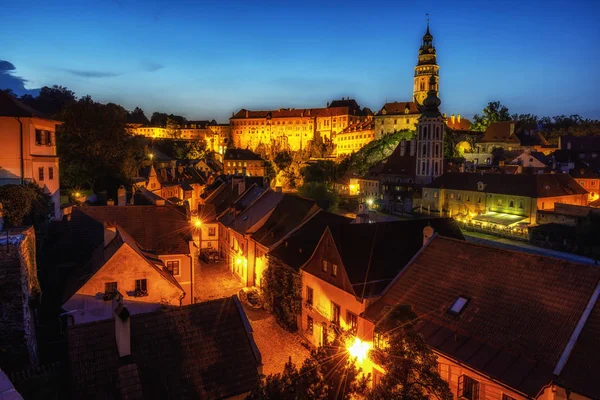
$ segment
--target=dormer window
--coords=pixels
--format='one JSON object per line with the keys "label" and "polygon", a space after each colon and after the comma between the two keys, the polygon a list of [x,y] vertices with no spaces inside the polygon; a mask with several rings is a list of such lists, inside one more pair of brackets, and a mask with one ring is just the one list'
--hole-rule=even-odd
{"label": "dormer window", "polygon": [[483,191],[485,188],[485,184],[483,182],[479,182],[478,181],[477,186],[478,191]]}
{"label": "dormer window", "polygon": [[452,305],[448,311],[449,313],[457,316],[462,312],[469,301],[469,299],[465,297],[461,296],[459,296]]}

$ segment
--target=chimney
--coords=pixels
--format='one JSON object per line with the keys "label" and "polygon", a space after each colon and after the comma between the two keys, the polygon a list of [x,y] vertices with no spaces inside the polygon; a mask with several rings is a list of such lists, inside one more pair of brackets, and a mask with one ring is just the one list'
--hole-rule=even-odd
{"label": "chimney", "polygon": [[244,178],[240,180],[238,184],[238,195],[240,195],[245,192],[246,187],[245,178]]}
{"label": "chimney", "polygon": [[452,114],[450,120],[451,118],[451,123],[454,124],[455,120],[455,116],[456,115]]}
{"label": "chimney", "polygon": [[116,225],[114,224],[105,222],[104,225],[104,246],[106,246],[116,237],[117,233]]}
{"label": "chimney", "polygon": [[114,310],[115,318],[115,334],[119,356],[121,358],[126,357],[131,355],[131,343],[130,314],[127,308],[123,304],[119,304]]}
{"label": "chimney", "polygon": [[423,246],[424,246],[430,241],[434,234],[434,229],[430,226],[426,226],[423,230]]}
{"label": "chimney", "polygon": [[415,156],[416,150],[416,138],[413,138],[410,142],[410,156]]}
{"label": "chimney", "polygon": [[126,206],[126,197],[127,197],[125,188],[122,184],[118,189],[117,204],[119,206]]}
{"label": "chimney", "polygon": [[461,120],[461,116],[459,113],[457,116],[457,121],[459,124]]}
{"label": "chimney", "polygon": [[404,139],[402,139],[400,143],[400,154],[401,156],[405,156],[406,152],[406,140]]}
{"label": "chimney", "polygon": [[232,119],[235,115],[233,111],[232,110]]}
{"label": "chimney", "polygon": [[115,204],[114,205],[114,200],[110,199],[108,199],[107,202],[107,206],[114,206]]}
{"label": "chimney", "polygon": [[247,110],[245,110],[245,117],[248,118],[249,116],[249,111]]}

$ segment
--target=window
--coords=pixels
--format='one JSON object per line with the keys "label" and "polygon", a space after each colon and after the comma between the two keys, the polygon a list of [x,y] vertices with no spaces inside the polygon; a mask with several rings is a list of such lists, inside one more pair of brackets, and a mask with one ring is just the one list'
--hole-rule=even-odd
{"label": "window", "polygon": [[322,272],[327,273],[328,271],[329,262],[327,260],[323,259],[322,260]]}
{"label": "window", "polygon": [[502,395],[502,400],[516,400],[515,398],[504,393]]}
{"label": "window", "polygon": [[308,316],[307,319],[307,332],[312,335],[314,331],[314,322],[312,317],[310,316]]}
{"label": "window", "polygon": [[179,261],[167,261],[166,268],[172,275],[176,275],[176,276],[180,275],[180,270]]}
{"label": "window", "polygon": [[510,200],[509,205],[510,208],[514,208],[514,201],[512,200]]}
{"label": "window", "polygon": [[349,311],[347,311],[346,321],[348,329],[352,334],[356,335],[357,331],[358,318],[357,315]]}
{"label": "window", "polygon": [[481,201],[481,195],[480,197],[479,195],[477,203],[478,202],[480,205]]}
{"label": "window", "polygon": [[454,193],[451,193],[450,195],[450,199],[454,199]]}
{"label": "window", "polygon": [[49,167],[48,170],[48,178],[49,180],[53,180],[54,178],[54,171],[53,167]]}
{"label": "window", "polygon": [[118,288],[117,282],[106,282],[105,285],[105,295],[109,295],[114,293],[117,292],[117,286]]}
{"label": "window", "polygon": [[340,306],[336,304],[333,302],[331,302],[332,312],[332,320],[331,322],[336,325],[339,325],[340,323],[340,318],[341,310]]}
{"label": "window", "polygon": [[338,266],[335,264],[331,264],[331,275],[335,277],[337,276],[337,272]]}
{"label": "window", "polygon": [[135,290],[136,296],[140,296],[147,295],[147,279],[139,279],[135,281]]}
{"label": "window", "polygon": [[500,198],[498,198],[497,201],[497,206],[502,206],[503,204],[503,200]]}
{"label": "window", "polygon": [[465,375],[461,375],[459,378],[458,389],[458,397],[461,398],[471,400],[479,400],[479,382]]}
{"label": "window", "polygon": [[215,236],[216,234],[216,228],[214,227],[209,227],[208,230],[208,236]]}
{"label": "window", "polygon": [[54,133],[46,130],[42,130],[36,129],[35,132],[35,141],[36,145],[48,145],[46,146],[54,145]]}
{"label": "window", "polygon": [[39,167],[38,171],[39,179],[37,180],[41,181],[44,181],[44,169],[43,167]]}
{"label": "window", "polygon": [[461,313],[468,302],[469,300],[468,298],[461,296],[459,296],[452,305],[448,311],[448,312],[452,314],[457,315]]}
{"label": "window", "polygon": [[519,208],[522,209],[524,208],[524,204],[523,200],[519,200]]}
{"label": "window", "polygon": [[313,290],[312,288],[307,286],[306,289],[306,303],[312,306],[313,304]]}

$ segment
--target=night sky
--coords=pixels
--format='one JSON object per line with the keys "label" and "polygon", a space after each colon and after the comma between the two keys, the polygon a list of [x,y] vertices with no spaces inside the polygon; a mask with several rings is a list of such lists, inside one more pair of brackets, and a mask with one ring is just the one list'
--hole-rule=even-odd
{"label": "night sky", "polygon": [[214,118],[224,123],[239,108],[259,109],[285,107],[308,108],[325,106],[327,101],[347,95],[377,112],[386,101],[411,101],[413,71],[428,12],[440,67],[442,111],[470,116],[481,110],[488,101],[500,100],[513,112],[547,115],[574,114],[600,119],[600,67],[600,1],[405,1],[161,1],[135,2],[127,0],[51,1],[1,0],[0,47],[0,88],[9,87],[20,95],[45,85],[61,84],[81,95],[90,94],[95,100],[116,102],[129,109],[141,106],[149,117],[156,110],[184,115],[189,119]]}

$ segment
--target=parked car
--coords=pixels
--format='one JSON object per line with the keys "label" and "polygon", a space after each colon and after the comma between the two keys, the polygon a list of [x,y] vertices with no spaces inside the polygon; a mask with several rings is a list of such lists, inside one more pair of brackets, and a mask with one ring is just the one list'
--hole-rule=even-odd
{"label": "parked car", "polygon": [[262,308],[263,303],[258,292],[256,288],[251,287],[249,288],[243,288],[239,291],[238,295],[241,301],[243,302],[251,308],[258,309]]}
{"label": "parked car", "polygon": [[200,260],[206,263],[210,263],[217,262],[219,259],[218,252],[215,250],[209,250],[207,249],[202,251],[200,254]]}

